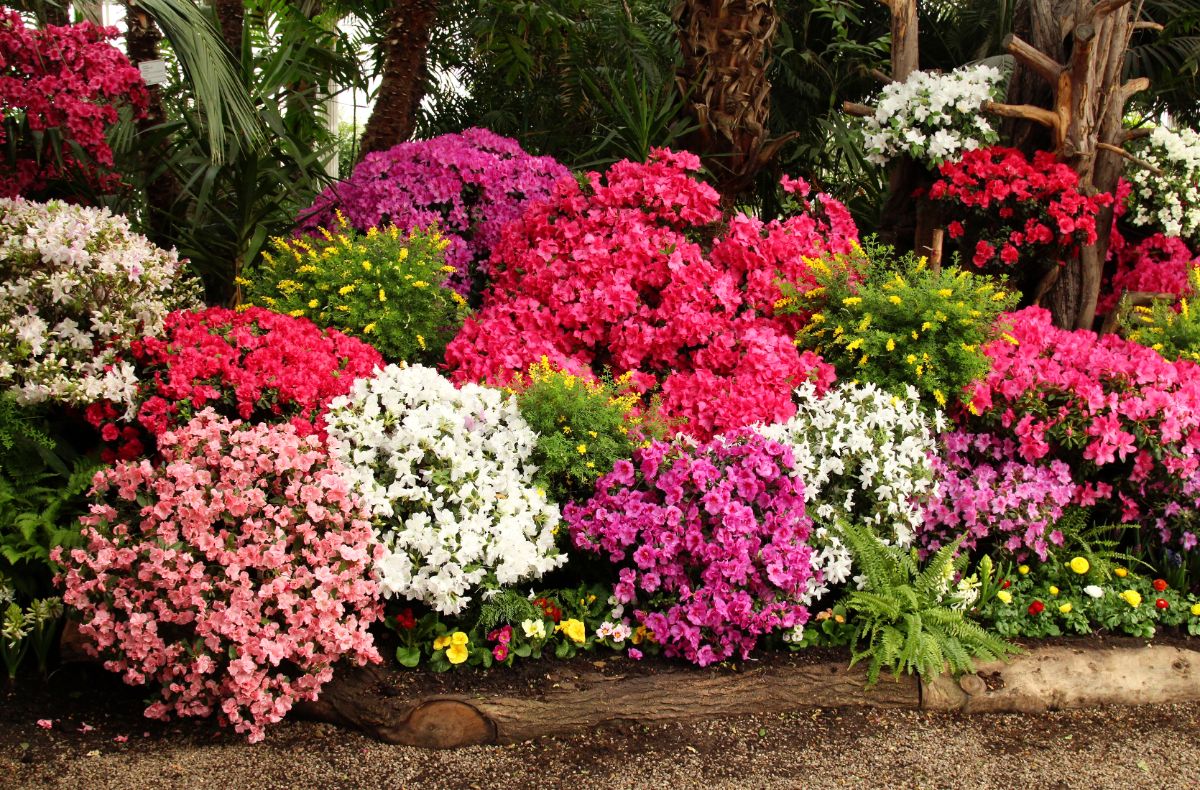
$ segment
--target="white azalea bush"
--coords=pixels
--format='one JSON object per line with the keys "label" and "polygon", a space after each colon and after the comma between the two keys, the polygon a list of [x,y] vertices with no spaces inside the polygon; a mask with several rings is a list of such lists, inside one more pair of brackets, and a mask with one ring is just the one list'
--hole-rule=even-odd
{"label": "white azalea bush", "polygon": [[1127,201],[1128,212],[1125,218],[1133,225],[1158,230],[1169,236],[1180,237],[1194,246],[1200,241],[1200,133],[1188,128],[1173,129],[1158,125],[1134,150],[1139,158],[1159,171],[1155,172],[1144,167],[1134,166],[1127,168],[1126,175],[1133,189]]}
{"label": "white azalea bush", "polygon": [[371,515],[379,539],[388,551],[375,567],[385,595],[420,601],[443,615],[463,612],[477,590],[492,590],[537,578],[566,561],[554,546],[561,512],[533,483],[534,466],[529,462],[537,437],[521,416],[514,398],[498,390],[469,383],[458,388],[429,367],[388,365],[373,377],[357,380],[348,394],[332,400],[326,419],[331,454],[345,467],[345,475]]}
{"label": "white azalea bush", "polygon": [[983,102],[1003,99],[1003,77],[999,69],[984,64],[954,70],[946,74],[915,71],[903,82],[892,83],[884,87],[876,103],[874,116],[865,119],[864,137],[868,160],[881,165],[904,153],[932,167],[956,159],[964,152],[998,142],[998,134],[981,110]]}
{"label": "white azalea bush", "polygon": [[176,254],[159,248],[131,230],[128,220],[102,209],[74,206],[55,201],[43,204],[19,199],[0,199],[0,390],[29,405],[50,401],[80,406],[104,399],[131,408],[137,387],[133,365],[119,358],[133,340],[161,332],[165,316],[173,310],[199,306],[197,285],[183,278],[182,265]]}
{"label": "white azalea bush", "polygon": [[873,384],[842,384],[818,398],[814,385],[806,383],[796,390],[797,412],[788,422],[756,428],[765,436],[793,447],[796,474],[805,482],[806,509],[818,524],[833,524],[841,519],[867,525],[882,539],[907,548],[924,520],[924,503],[935,491],[933,460],[937,453],[934,431],[942,428],[942,416],[935,411],[932,422],[922,412],[916,391],[911,386],[903,397],[886,392]]}

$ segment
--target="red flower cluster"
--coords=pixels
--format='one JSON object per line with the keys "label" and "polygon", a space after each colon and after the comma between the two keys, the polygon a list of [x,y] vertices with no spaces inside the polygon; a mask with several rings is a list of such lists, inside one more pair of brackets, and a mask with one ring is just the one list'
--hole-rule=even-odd
{"label": "red flower cluster", "polygon": [[[942,177],[930,187],[929,198],[948,204],[952,211],[963,210],[971,232],[978,235],[971,259],[976,268],[997,262],[1010,267],[1019,261],[1023,253],[1044,255],[1046,249],[1054,247],[1066,248],[1093,243],[1096,239],[1096,215],[1100,208],[1112,202],[1112,196],[1105,194],[1088,197],[1078,192],[1078,176],[1070,167],[1057,161],[1050,152],[1038,151],[1031,163],[1022,152],[1012,148],[994,147],[966,152],[961,160],[943,163],[938,170]],[[969,231],[962,221],[954,220],[947,229],[951,239],[961,238]]]}
{"label": "red flower cluster", "polygon": [[561,608],[554,602],[544,597],[539,597],[533,601],[534,606],[540,608],[544,615],[552,619],[555,624],[560,622],[562,615]]}
{"label": "red flower cluster", "polygon": [[[96,26],[88,22],[66,26],[49,26],[43,29],[27,29],[18,13],[0,6],[0,107],[5,107],[5,122],[0,124],[0,144],[15,145],[17,153],[16,167],[0,174],[0,197],[37,196],[61,178],[83,178],[94,188],[109,190],[118,184],[119,176],[103,171],[113,165],[113,155],[104,133],[118,118],[118,105],[127,104],[137,118],[144,114],[149,97],[139,71],[107,40],[118,36],[117,28]],[[90,161],[78,161],[70,149],[76,143]],[[55,133],[60,136],[61,161],[51,142]],[[23,123],[12,122],[23,117]]]}
{"label": "red flower cluster", "polygon": [[[531,206],[521,219],[509,225],[493,256],[494,284],[481,309],[446,350],[447,363],[456,381],[486,380],[502,384],[545,356],[553,366],[579,373],[632,372],[642,385],[661,385],[664,417],[686,419],[686,429],[700,438],[758,421],[778,421],[794,414],[790,391],[804,379],[815,378],[821,391],[833,380],[834,370],[810,352],[798,353],[792,342],[800,317],[776,317],[772,308],[781,295],[776,284],[781,279],[802,285],[815,283],[805,260],[827,251],[847,253],[857,231],[843,205],[821,195],[806,201],[804,214],[769,223],[739,214],[722,230],[718,193],[689,174],[700,165],[695,155],[657,149],[647,163],[619,162],[604,176],[591,172],[586,188],[571,180],[559,181],[550,202]],[[808,197],[808,185],[790,179],[785,187],[803,200]]]}
{"label": "red flower cluster", "polygon": [[1039,600],[1035,600],[1028,606],[1028,613],[1032,616],[1036,616],[1040,614],[1045,610],[1045,606],[1043,602]]}
{"label": "red flower cluster", "polygon": [[1192,291],[1188,278],[1188,271],[1200,264],[1200,259],[1183,240],[1157,233],[1135,244],[1128,243],[1114,228],[1108,257],[1116,260],[1117,267],[1108,290],[1101,298],[1097,307],[1097,313],[1106,313],[1115,308],[1124,293],[1131,292],[1167,293],[1179,296],[1190,296]]}
{"label": "red flower cluster", "polygon": [[[353,381],[384,365],[382,358],[370,345],[332,329],[322,330],[309,321],[253,307],[240,312],[217,307],[195,312],[179,311],[167,315],[162,338],[145,338],[130,345],[139,379],[136,421],[150,439],[186,422],[203,408],[212,407],[225,416],[253,422],[291,422],[302,437],[320,428],[319,418],[329,400],[348,391]],[[86,417],[107,442],[121,444],[106,451],[107,457],[137,458],[145,441],[129,435],[128,424],[118,424],[116,410],[105,401],[88,407]]]}

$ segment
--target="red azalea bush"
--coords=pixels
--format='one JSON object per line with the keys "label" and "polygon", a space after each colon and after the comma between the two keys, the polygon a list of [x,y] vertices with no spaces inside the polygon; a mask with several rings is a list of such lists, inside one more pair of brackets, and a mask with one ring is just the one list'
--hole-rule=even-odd
{"label": "red azalea bush", "polygon": [[1100,518],[1155,528],[1164,543],[1191,549],[1197,544],[1197,509],[1200,505],[1200,366],[1187,361],[1169,362],[1155,351],[1115,335],[1099,335],[1088,330],[1066,331],[1053,327],[1047,310],[1031,307],[1002,317],[1013,326],[1008,339],[991,343],[985,350],[994,363],[991,372],[970,391],[969,414],[963,415],[966,430],[1015,439],[1017,460],[1032,464],[1067,463],[1076,486],[1075,504],[1097,507]]}
{"label": "red azalea bush", "polygon": [[264,726],[282,719],[297,700],[313,700],[332,675],[334,663],[345,658],[360,664],[381,661],[367,627],[381,616],[378,587],[370,567],[381,551],[355,497],[315,436],[302,437],[293,426],[245,425],[206,410],[181,428],[158,437],[164,463],[124,462],[97,473],[92,491],[97,501],[82,520],[84,547],[53,552],[65,569],[56,581],[64,587],[63,601],[80,613],[85,647],[131,685],[158,684],[160,698],[144,711],[149,718],[215,715],[254,741],[262,739]]}
{"label": "red azalea bush", "polygon": [[1085,196],[1078,191],[1078,176],[1070,167],[1057,161],[1051,152],[1038,151],[1031,162],[1017,149],[994,147],[967,151],[960,160],[947,162],[939,167],[940,178],[930,187],[929,197],[955,219],[946,228],[951,239],[959,239],[970,233],[975,240],[974,249],[966,251],[976,268],[996,263],[1012,267],[1019,259],[1046,255],[1053,251],[1093,243],[1096,238],[1096,215],[1101,207],[1111,202],[1111,195]]}
{"label": "red azalea bush", "polygon": [[[118,37],[117,28],[97,26],[89,22],[41,29],[28,29],[17,12],[0,6],[0,106],[5,110],[0,121],[0,144],[14,148],[16,157],[0,170],[0,197],[45,197],[59,181],[81,178],[94,189],[107,190],[119,184],[119,177],[105,170],[113,166],[113,155],[105,131],[118,120],[118,107],[129,106],[136,118],[144,114],[149,98],[139,70],[107,40]],[[89,160],[80,162],[70,148],[77,144]],[[57,135],[61,159],[51,142]],[[39,141],[34,135],[46,135]]]}
{"label": "red azalea bush", "polygon": [[212,407],[225,416],[253,422],[291,422],[302,437],[319,429],[323,409],[332,398],[348,392],[354,379],[368,376],[384,363],[379,353],[366,343],[332,329],[322,330],[310,321],[253,307],[240,311],[214,307],[199,311],[176,311],[167,316],[162,337],[145,338],[130,345],[137,373],[138,391],[133,399],[137,413],[132,425],[109,401],[89,405],[85,416],[115,450],[106,450],[107,458],[135,459],[146,451],[145,442],[183,424],[203,408]]}
{"label": "red azalea bush", "polygon": [[614,594],[617,604],[635,606],[635,615],[669,656],[681,656],[703,667],[736,655],[746,658],[762,635],[803,626],[809,617],[806,603],[823,580],[813,572],[813,550],[808,544],[813,525],[805,510],[804,485],[795,474],[791,448],[747,430],[697,446],[685,439],[674,443],[657,442],[614,465],[613,471],[598,481],[594,497],[584,504],[568,504],[563,513],[577,547],[604,555],[621,566]]}
{"label": "red azalea bush", "polygon": [[515,141],[479,127],[461,133],[402,143],[390,149],[368,154],[347,179],[326,189],[300,217],[300,230],[315,233],[322,227],[334,227],[336,209],[360,232],[390,224],[406,230],[437,225],[447,242],[446,262],[457,269],[447,283],[461,294],[467,294],[474,278],[487,276],[489,255],[500,239],[502,226],[517,218],[530,202],[547,199],[556,180],[570,176],[570,171],[551,157],[529,155]]}
{"label": "red azalea bush", "polygon": [[857,233],[843,205],[821,194],[810,199],[806,183],[788,180],[785,185],[808,210],[781,222],[738,215],[722,228],[718,193],[689,174],[700,167],[697,156],[657,149],[646,164],[620,161],[603,176],[591,172],[584,187],[571,180],[559,181],[550,202],[532,205],[521,219],[508,226],[492,260],[495,281],[481,308],[446,349],[447,364],[455,381],[485,380],[503,384],[545,357],[554,367],[580,373],[630,373],[645,386],[661,385],[663,416],[688,421],[684,429],[701,438],[755,422],[785,420],[794,413],[790,390],[806,379],[815,379],[822,391],[834,379],[833,369],[811,352],[798,353],[792,339],[804,316],[776,316],[773,304],[782,297],[776,281],[816,284],[805,260],[825,252],[848,253]]}
{"label": "red azalea bush", "polygon": [[1124,293],[1141,292],[1187,296],[1192,292],[1187,273],[1200,264],[1200,259],[1182,239],[1157,233],[1135,244],[1127,243],[1120,234],[1114,232],[1110,246],[1110,259],[1115,258],[1116,268],[1107,291],[1098,302],[1097,313],[1105,313],[1115,309]]}

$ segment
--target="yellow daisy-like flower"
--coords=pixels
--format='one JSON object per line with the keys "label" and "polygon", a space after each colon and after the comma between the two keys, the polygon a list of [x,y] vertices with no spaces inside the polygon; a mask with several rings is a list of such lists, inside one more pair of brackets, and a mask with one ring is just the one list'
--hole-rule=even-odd
{"label": "yellow daisy-like flower", "polygon": [[370,261],[365,260],[360,263],[364,271],[370,271],[372,267]]}
{"label": "yellow daisy-like flower", "polygon": [[1030,572],[1030,568],[1027,564],[1023,564],[1017,567],[1018,573],[1021,575],[1026,575]]}
{"label": "yellow daisy-like flower", "polygon": [[428,287],[429,284],[427,282],[420,280],[415,280],[411,285],[416,288],[421,288]]}
{"label": "yellow daisy-like flower", "polygon": [[895,350],[895,343],[893,339],[889,337],[886,344],[886,350],[890,352]]}
{"label": "yellow daisy-like flower", "polygon": [[311,299],[307,304],[310,309],[316,309],[319,305],[319,301],[316,299]]}
{"label": "yellow daisy-like flower", "polygon": [[1190,609],[1190,613],[1194,616],[1200,617],[1200,602],[1192,605]]}
{"label": "yellow daisy-like flower", "polygon": [[352,284],[347,285],[343,286],[338,290],[339,295],[345,296],[346,295],[353,292],[356,288],[356,286]]}
{"label": "yellow daisy-like flower", "polygon": [[576,448],[580,455],[586,454],[587,450],[587,445],[581,442]]}
{"label": "yellow daisy-like flower", "polygon": [[859,297],[847,297],[842,300],[842,304],[849,306],[860,304],[863,300]]}

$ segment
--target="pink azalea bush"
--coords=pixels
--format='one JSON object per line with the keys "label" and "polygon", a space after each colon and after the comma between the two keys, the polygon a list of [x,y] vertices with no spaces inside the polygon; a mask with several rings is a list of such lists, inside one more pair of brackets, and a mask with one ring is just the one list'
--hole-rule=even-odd
{"label": "pink azalea bush", "polygon": [[589,173],[585,187],[571,180],[559,181],[549,202],[532,205],[519,220],[509,225],[493,257],[494,279],[480,312],[468,320],[445,354],[453,379],[504,384],[544,357],[555,367],[577,373],[630,373],[644,386],[661,386],[663,416],[687,422],[683,429],[701,438],[756,422],[784,421],[794,413],[790,390],[811,379],[823,391],[834,379],[834,370],[813,353],[796,351],[792,337],[807,316],[776,316],[780,279],[802,285],[814,282],[807,260],[826,252],[848,253],[858,233],[845,207],[825,195],[809,196],[808,184],[787,179],[784,185],[807,209],[787,220],[767,222],[737,214],[724,227],[717,192],[691,175],[700,165],[694,154],[657,149],[646,164],[622,161],[603,174]]}
{"label": "pink azalea bush", "polygon": [[681,656],[704,667],[737,654],[746,658],[761,635],[802,626],[809,616],[805,603],[822,580],[814,576],[809,539],[813,524],[805,511],[803,483],[794,474],[791,448],[748,431],[696,445],[683,438],[675,443],[655,442],[629,460],[617,461],[612,472],[598,481],[594,498],[583,504],[568,504],[563,513],[577,548],[604,555],[621,566],[614,594],[619,605],[633,605],[636,619],[649,630],[668,656]]}
{"label": "pink azalea bush", "polygon": [[1060,460],[1032,463],[1021,459],[1016,443],[1009,438],[955,431],[941,436],[942,453],[932,461],[938,488],[926,505],[922,523],[917,529],[917,541],[924,551],[933,552],[964,534],[962,547],[969,550],[986,543],[994,543],[1021,559],[1032,552],[1045,562],[1051,547],[1063,544],[1064,536],[1054,526],[1075,497],[1076,488],[1069,465]]}
{"label": "pink azalea bush", "polygon": [[1113,232],[1109,258],[1116,260],[1116,268],[1106,293],[1102,295],[1097,308],[1097,313],[1106,313],[1116,308],[1123,294],[1130,292],[1144,292],[1182,296],[1192,294],[1187,272],[1200,264],[1200,259],[1182,239],[1157,233],[1136,243],[1129,243],[1119,233]]}
{"label": "pink azalea bush", "polygon": [[96,500],[83,520],[83,548],[55,550],[54,557],[65,568],[56,581],[64,587],[64,602],[80,614],[85,647],[131,685],[158,684],[160,698],[144,711],[151,718],[214,715],[254,741],[262,739],[265,725],[281,720],[297,700],[313,700],[332,675],[334,662],[345,659],[361,665],[381,660],[367,627],[381,616],[378,585],[369,571],[380,550],[356,499],[315,436],[304,437],[291,425],[246,425],[205,410],[185,426],[158,437],[164,463],[123,462],[97,473],[92,491]]}
{"label": "pink azalea bush", "polygon": [[555,182],[571,173],[551,157],[529,155],[513,140],[476,127],[461,133],[402,143],[386,151],[369,153],[346,180],[327,188],[299,218],[299,229],[310,233],[334,225],[336,209],[360,232],[391,224],[406,231],[436,224],[449,244],[445,252],[447,263],[457,269],[448,284],[466,296],[475,277],[487,277],[489,256],[500,239],[503,226],[518,217],[530,202],[547,199]]}
{"label": "pink azalea bush", "polygon": [[1200,495],[1200,367],[1188,361],[1169,362],[1155,351],[1115,335],[1099,335],[1088,330],[1066,331],[1053,327],[1047,310],[1031,307],[1002,317],[1013,326],[1008,338],[991,343],[985,350],[994,363],[991,372],[968,392],[970,414],[964,416],[965,428],[973,432],[988,432],[1015,440],[1016,460],[1030,464],[1067,463],[1076,486],[1075,504],[1099,508],[1101,520],[1139,524],[1154,529],[1163,542],[1191,549],[1197,544],[1195,517]]}
{"label": "pink azalea bush", "polygon": [[107,400],[91,405],[84,414],[110,446],[109,457],[135,458],[146,452],[146,442],[184,423],[201,410],[210,406],[225,416],[255,422],[291,422],[302,437],[322,428],[321,417],[330,399],[348,392],[355,379],[367,376],[384,364],[381,355],[368,344],[333,329],[320,329],[310,321],[254,307],[239,311],[215,307],[197,311],[176,311],[167,316],[162,336],[145,338],[132,344],[131,355],[137,372],[136,419],[128,422]]}
{"label": "pink azalea bush", "polygon": [[[119,176],[110,172],[114,158],[105,133],[119,119],[118,107],[129,106],[136,118],[144,114],[149,98],[139,70],[108,40],[118,37],[118,29],[85,22],[73,25],[27,28],[18,12],[0,6],[0,106],[6,109],[0,127],[0,145],[14,147],[16,155],[15,167],[0,170],[0,197],[40,196],[62,182],[80,178],[96,189],[107,190],[119,185]],[[70,145],[77,144],[87,160],[79,161]],[[61,159],[50,143],[57,134]]]}

